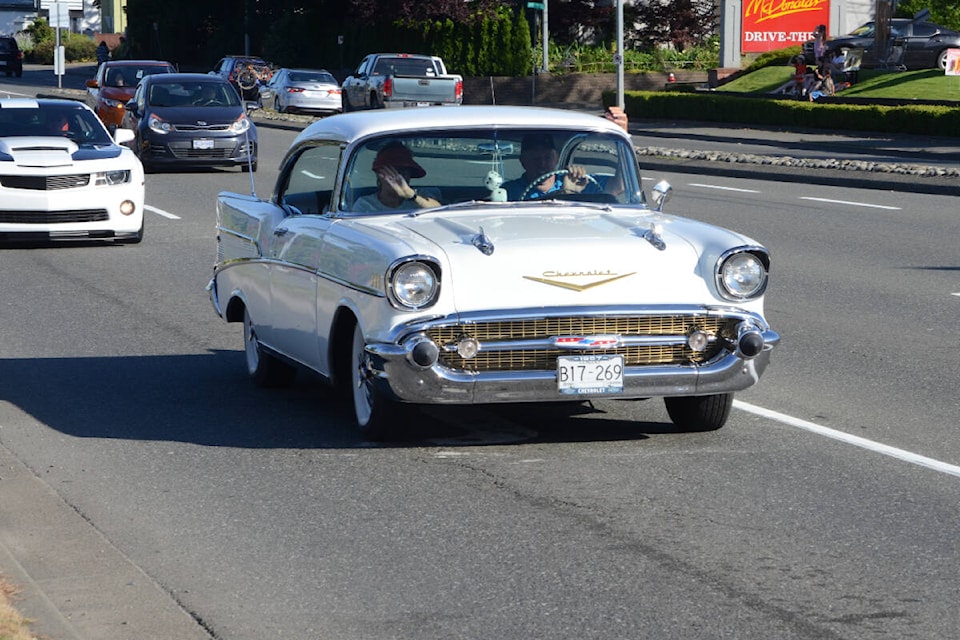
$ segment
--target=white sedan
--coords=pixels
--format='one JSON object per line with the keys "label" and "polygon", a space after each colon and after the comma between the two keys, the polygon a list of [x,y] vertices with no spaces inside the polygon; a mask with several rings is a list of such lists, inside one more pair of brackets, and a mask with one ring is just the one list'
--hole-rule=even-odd
{"label": "white sedan", "polygon": [[218,260],[208,289],[216,311],[227,322],[243,322],[248,370],[255,383],[266,386],[288,383],[298,368],[311,369],[345,392],[362,434],[371,440],[403,436],[410,405],[499,403],[664,397],[671,418],[681,431],[721,428],[728,416],[734,392],[756,384],[780,338],[763,317],[763,299],[770,263],[767,249],[744,235],[661,211],[671,189],[664,182],[654,188],[655,207],[648,207],[631,138],[623,129],[600,117],[557,110],[516,107],[465,107],[455,110],[432,108],[343,114],[314,123],[298,136],[285,156],[274,193],[266,200],[248,194],[221,193],[218,199]]}
{"label": "white sedan", "polygon": [[0,242],[43,242],[65,240],[109,240],[137,244],[143,237],[144,174],[141,164],[132,151],[121,143],[133,140],[133,132],[118,128],[114,139],[91,108],[75,100],[19,99],[0,99]]}

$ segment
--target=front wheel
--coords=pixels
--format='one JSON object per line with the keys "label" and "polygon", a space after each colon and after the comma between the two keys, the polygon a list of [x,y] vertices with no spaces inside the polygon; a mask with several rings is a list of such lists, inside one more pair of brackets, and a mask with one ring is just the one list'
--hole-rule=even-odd
{"label": "front wheel", "polygon": [[386,440],[397,433],[405,422],[406,406],[389,399],[376,389],[365,351],[365,341],[360,327],[357,323],[354,328],[350,361],[350,380],[355,422],[361,434],[366,439],[375,441]]}
{"label": "front wheel", "polygon": [[732,406],[733,398],[732,393],[704,396],[674,397],[664,398],[666,409],[671,419],[680,431],[691,432],[713,431],[721,428],[727,420]]}
{"label": "front wheel", "polygon": [[258,340],[254,324],[250,316],[249,311],[244,309],[244,330],[245,356],[248,373],[253,380],[255,385],[261,387],[278,387],[288,385],[295,377],[296,369],[270,354],[265,352]]}

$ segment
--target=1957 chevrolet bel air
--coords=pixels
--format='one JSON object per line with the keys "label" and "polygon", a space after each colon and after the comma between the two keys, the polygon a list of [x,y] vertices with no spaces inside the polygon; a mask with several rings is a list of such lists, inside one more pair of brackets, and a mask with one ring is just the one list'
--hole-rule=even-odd
{"label": "1957 chevrolet bel air", "polygon": [[286,155],[270,200],[231,192],[218,196],[217,261],[209,290],[216,312],[228,322],[243,322],[247,369],[257,385],[287,384],[299,367],[314,370],[349,397],[363,437],[387,440],[403,433],[410,404],[470,404],[663,397],[671,420],[682,430],[716,430],[726,422],[735,392],[756,384],[780,338],[763,317],[763,299],[770,263],[767,250],[747,236],[661,211],[671,189],[666,183],[657,184],[647,204],[631,139],[623,129],[603,118],[559,110],[493,106],[368,112],[337,115],[313,123],[297,137]]}

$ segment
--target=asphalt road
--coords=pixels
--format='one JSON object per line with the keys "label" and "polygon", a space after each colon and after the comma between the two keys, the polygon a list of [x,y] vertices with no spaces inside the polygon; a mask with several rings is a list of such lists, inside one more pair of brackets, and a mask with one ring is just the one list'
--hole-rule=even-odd
{"label": "asphalt road", "polygon": [[[773,250],[768,318],[784,339],[760,385],[742,394],[728,426],[707,434],[675,434],[659,401],[426,410],[418,439],[404,446],[371,446],[352,433],[345,410],[313,379],[286,390],[257,390],[244,378],[240,327],[219,322],[203,292],[214,258],[214,198],[220,190],[250,191],[249,177],[233,169],[148,175],[146,236],[142,245],[0,250],[5,301],[0,311],[0,570],[21,579],[24,609],[53,640],[332,638],[858,638],[951,638],[960,624],[956,607],[960,484],[956,336],[960,315],[960,227],[954,197],[655,170],[650,179],[668,178],[677,190],[667,209],[746,232]],[[264,128],[256,192],[266,197],[293,132]]]}

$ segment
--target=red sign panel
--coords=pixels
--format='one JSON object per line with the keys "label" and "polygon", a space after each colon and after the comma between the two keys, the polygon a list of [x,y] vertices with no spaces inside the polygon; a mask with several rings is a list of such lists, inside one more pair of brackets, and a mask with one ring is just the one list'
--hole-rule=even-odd
{"label": "red sign panel", "polygon": [[812,38],[812,31],[820,24],[827,25],[830,34],[829,23],[830,4],[829,0],[744,0],[741,25],[741,53],[759,53],[799,45]]}

